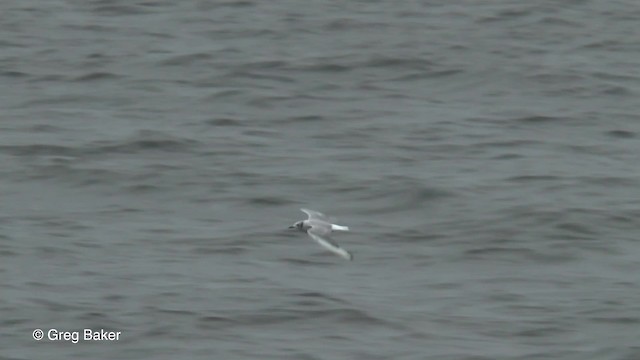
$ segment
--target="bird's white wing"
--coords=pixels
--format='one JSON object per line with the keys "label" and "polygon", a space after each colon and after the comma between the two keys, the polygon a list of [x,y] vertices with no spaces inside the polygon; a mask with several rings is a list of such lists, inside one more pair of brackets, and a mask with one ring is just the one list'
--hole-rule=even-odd
{"label": "bird's white wing", "polygon": [[316,220],[329,221],[328,217],[324,214],[320,212],[303,208],[299,209],[308,215],[310,221],[311,220]]}
{"label": "bird's white wing", "polygon": [[348,260],[353,260],[353,255],[341,247],[328,236],[327,237],[328,233],[322,234],[318,234],[318,231],[312,227],[308,232],[309,236],[316,241],[322,246],[334,253]]}

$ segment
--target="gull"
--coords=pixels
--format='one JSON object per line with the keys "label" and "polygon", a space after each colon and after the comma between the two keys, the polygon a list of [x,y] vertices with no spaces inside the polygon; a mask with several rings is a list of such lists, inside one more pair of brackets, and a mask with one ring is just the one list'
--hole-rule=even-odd
{"label": "gull", "polygon": [[348,260],[353,260],[353,255],[339,246],[336,242],[332,240],[330,236],[333,230],[338,231],[349,231],[349,227],[333,224],[329,220],[327,216],[319,212],[303,208],[300,210],[308,215],[308,219],[299,221],[290,226],[289,229],[297,229],[300,231],[306,231],[308,235],[322,246],[334,253]]}

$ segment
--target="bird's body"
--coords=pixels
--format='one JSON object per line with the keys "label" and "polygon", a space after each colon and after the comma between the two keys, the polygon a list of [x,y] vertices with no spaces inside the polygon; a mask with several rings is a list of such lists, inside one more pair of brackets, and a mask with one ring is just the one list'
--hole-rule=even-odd
{"label": "bird's body", "polygon": [[336,242],[330,238],[332,231],[349,231],[349,227],[335,224],[332,224],[326,216],[319,212],[303,208],[300,210],[308,215],[308,219],[299,221],[289,228],[295,228],[301,231],[307,232],[308,235],[322,246],[336,254],[348,260],[353,260],[353,255],[339,246]]}

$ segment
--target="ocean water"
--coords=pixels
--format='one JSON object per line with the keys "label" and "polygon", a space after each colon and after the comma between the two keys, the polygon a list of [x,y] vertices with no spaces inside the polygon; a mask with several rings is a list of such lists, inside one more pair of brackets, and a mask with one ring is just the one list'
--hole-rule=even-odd
{"label": "ocean water", "polygon": [[[0,359],[245,359],[632,360],[640,358],[640,42],[640,6],[631,0],[513,1],[238,1],[10,0],[0,2],[0,291]],[[325,212],[353,230],[334,239],[356,256],[351,263],[327,252],[302,233],[287,231],[288,226],[304,217],[301,206]],[[119,340],[50,340],[56,331],[83,334],[84,329],[120,332]],[[39,342],[32,337],[37,328],[45,334]]]}

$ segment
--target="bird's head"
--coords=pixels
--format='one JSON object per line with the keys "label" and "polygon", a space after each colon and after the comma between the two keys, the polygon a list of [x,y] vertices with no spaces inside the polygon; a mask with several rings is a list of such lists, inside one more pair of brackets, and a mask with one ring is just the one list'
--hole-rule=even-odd
{"label": "bird's head", "polygon": [[293,224],[294,225],[289,226],[289,229],[295,229],[302,230],[304,225],[304,221],[299,221]]}

